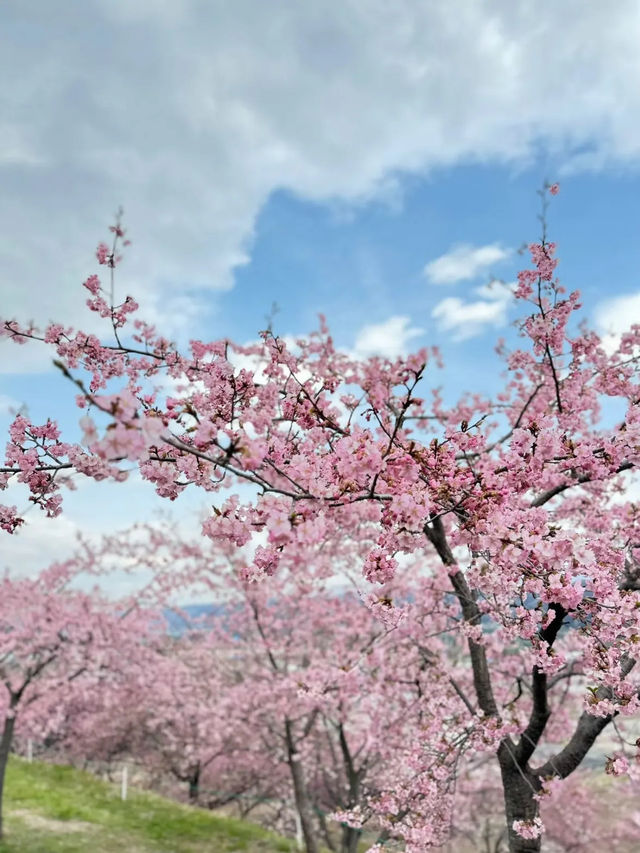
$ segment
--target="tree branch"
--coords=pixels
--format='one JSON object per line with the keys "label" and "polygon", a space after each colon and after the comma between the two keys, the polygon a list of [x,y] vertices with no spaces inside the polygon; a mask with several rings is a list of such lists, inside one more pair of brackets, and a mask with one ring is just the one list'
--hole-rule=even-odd
{"label": "tree branch", "polygon": [[[587,474],[583,474],[566,483],[558,485],[549,489],[542,493],[529,504],[533,508],[540,507],[559,494],[574,486],[593,481],[591,475]],[[621,473],[634,467],[634,463],[630,462],[625,462],[619,466],[615,473]]]}
{"label": "tree branch", "polygon": [[[581,715],[572,736],[563,749],[534,772],[539,777],[559,776],[561,778],[565,778],[577,768],[588,752],[599,735],[619,712],[615,712],[604,717],[598,717],[585,711]],[[600,687],[596,694],[598,699],[613,698],[613,692],[610,687]],[[635,665],[635,659],[628,659],[622,666],[623,677],[627,675]]]}
{"label": "tree branch", "polygon": [[[515,759],[524,767],[533,754],[546,726],[551,713],[548,703],[548,681],[546,673],[534,665],[532,673],[532,684],[533,704],[528,724],[521,736],[515,750]],[[567,612],[561,605],[553,605],[555,614],[550,623],[538,633],[540,640],[547,643],[550,650],[562,625]]]}
{"label": "tree branch", "polygon": [[[486,715],[493,716],[498,716],[498,710],[492,688],[485,647],[469,638],[468,643],[472,666],[474,685],[479,706]],[[471,625],[481,625],[482,614],[463,573],[459,570],[450,575],[451,582],[460,604],[464,620]],[[432,517],[431,522],[425,523],[424,530],[427,537],[436,550],[445,566],[455,566],[456,562],[447,540],[441,517]]]}

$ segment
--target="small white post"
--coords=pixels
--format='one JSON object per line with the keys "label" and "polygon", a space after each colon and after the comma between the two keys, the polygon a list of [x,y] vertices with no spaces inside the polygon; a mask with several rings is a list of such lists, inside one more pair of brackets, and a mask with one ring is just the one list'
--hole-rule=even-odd
{"label": "small white post", "polygon": [[127,797],[128,781],[128,768],[125,764],[122,771],[121,788],[121,797],[122,801],[126,801]]}
{"label": "small white post", "polygon": [[30,737],[27,741],[27,759],[28,763],[32,763],[33,759],[33,743],[31,738]]}

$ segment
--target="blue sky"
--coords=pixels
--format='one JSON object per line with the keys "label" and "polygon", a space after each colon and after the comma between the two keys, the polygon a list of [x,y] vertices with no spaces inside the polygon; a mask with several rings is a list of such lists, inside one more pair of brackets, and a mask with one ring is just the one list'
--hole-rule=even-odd
{"label": "blue sky", "polygon": [[[562,183],[549,211],[550,237],[558,242],[560,278],[567,287],[581,289],[587,314],[602,331],[640,318],[638,203],[640,184],[640,10],[633,0],[622,0],[612,13],[601,4],[459,0],[387,3],[383,0],[318,0],[309,4],[175,0],[72,0],[56,10],[48,0],[27,4],[8,0],[0,12],[0,178],[0,315],[87,324],[81,281],[95,270],[93,250],[120,204],[133,241],[118,279],[119,290],[139,296],[145,313],[177,339],[192,337],[254,339],[275,301],[275,331],[296,336],[313,329],[318,311],[325,313],[339,345],[363,353],[397,353],[432,343],[441,346],[448,368],[436,378],[451,396],[468,387],[491,391],[499,380],[493,348],[496,337],[509,333],[512,307],[485,288],[493,275],[512,282],[522,262],[516,249],[539,236],[537,190],[545,179]],[[68,550],[77,528],[95,533],[146,517],[163,505],[142,482],[124,490],[91,482],[67,499],[67,515],[51,523],[30,513],[27,529],[2,547],[6,562],[27,571]],[[70,390],[39,351],[0,343],[0,428],[6,429],[9,408],[26,403],[34,419],[54,415],[73,432],[78,418]],[[192,522],[201,503],[194,495],[175,508]]]}

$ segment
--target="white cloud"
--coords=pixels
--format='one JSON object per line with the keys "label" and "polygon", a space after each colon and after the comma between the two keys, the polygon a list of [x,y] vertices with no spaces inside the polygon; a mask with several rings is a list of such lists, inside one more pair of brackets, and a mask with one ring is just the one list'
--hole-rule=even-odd
{"label": "white cloud", "polygon": [[[74,476],[75,490],[62,489],[64,513],[54,518],[47,518],[40,509],[29,503],[27,488],[18,483],[7,492],[0,492],[0,503],[16,505],[25,522],[14,534],[1,533],[0,575],[7,568],[13,575],[32,576],[53,562],[71,557],[76,549],[78,534],[94,539],[128,529],[135,522],[156,524],[158,513],[167,513],[167,501],[157,496],[151,484],[143,480],[138,470],[134,469],[130,473],[126,484],[118,484],[108,481],[97,482],[79,475]],[[200,515],[211,513],[211,508],[197,491],[188,489],[181,497],[180,503],[183,514],[180,519],[180,529],[186,535],[196,535],[200,529]],[[108,592],[115,596],[124,594],[124,587],[114,587]],[[243,486],[233,489],[241,495]]]}
{"label": "white cloud", "polygon": [[607,352],[612,353],[619,344],[621,334],[629,329],[632,324],[640,324],[640,292],[615,297],[601,302],[595,307],[594,318],[596,325],[602,337],[603,346]]}
{"label": "white cloud", "polygon": [[[0,97],[3,119],[0,147],[0,266],[3,280],[2,311],[41,321],[61,317],[76,324],[85,314],[80,283],[93,269],[92,249],[104,233],[105,219],[122,203],[134,242],[119,278],[120,292],[134,291],[163,325],[177,318],[168,296],[180,295],[183,308],[198,288],[219,292],[232,286],[234,270],[248,259],[257,214],[274,189],[284,188],[311,200],[358,203],[376,196],[397,199],[398,175],[466,161],[523,162],[542,147],[553,148],[570,166],[575,151],[589,158],[582,166],[638,162],[640,147],[640,13],[636,0],[619,0],[613,11],[605,4],[575,0],[514,3],[510,0],[450,0],[446,3],[374,0],[318,0],[312,3],[182,0],[87,0],[62,5],[40,0],[27,4],[9,1],[2,9],[4,42],[0,58]],[[199,312],[208,335],[221,331]]]}
{"label": "white cloud", "polygon": [[358,333],[355,344],[355,354],[360,357],[377,355],[392,359],[406,353],[408,342],[424,333],[422,329],[410,327],[410,318],[406,316],[394,316],[381,323],[368,325],[362,328]]}
{"label": "white cloud", "polygon": [[488,285],[484,285],[474,289],[474,293],[484,298],[474,301],[465,301],[456,297],[445,298],[435,305],[431,313],[432,317],[437,320],[440,330],[444,332],[452,332],[453,340],[462,341],[482,333],[487,326],[500,327],[506,323],[508,309],[514,285],[496,281]]}
{"label": "white cloud", "polygon": [[36,508],[30,508],[25,515],[25,524],[13,535],[2,532],[2,557],[0,561],[0,573],[8,569],[12,576],[33,576],[55,561],[68,558],[74,547],[79,529],[78,525],[65,515],[50,520]]}
{"label": "white cloud", "polygon": [[[76,524],[66,513],[51,520],[35,509],[25,514],[25,524],[13,535],[3,533],[0,573],[7,570],[12,578],[33,577],[55,562],[61,562],[72,557],[79,547],[79,534],[98,543],[101,535],[114,533],[105,523],[95,530]],[[109,571],[102,578],[90,573],[82,573],[73,581],[72,586],[90,591],[98,586],[107,597],[118,598],[138,592],[148,583],[151,577],[148,571],[132,569],[123,558],[113,557],[109,563]]]}
{"label": "white cloud", "polygon": [[18,411],[21,405],[16,399],[4,394],[0,394],[0,415],[4,415],[11,414]]}
{"label": "white cloud", "polygon": [[493,244],[477,247],[464,244],[455,247],[447,253],[428,263],[424,269],[425,276],[431,284],[453,284],[463,281],[472,279],[487,271],[493,265],[507,258],[511,251],[502,248],[497,244]]}

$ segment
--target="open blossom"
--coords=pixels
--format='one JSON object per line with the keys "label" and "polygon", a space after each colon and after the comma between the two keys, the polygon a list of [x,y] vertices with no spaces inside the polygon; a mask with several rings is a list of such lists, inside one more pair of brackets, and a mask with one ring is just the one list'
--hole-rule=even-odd
{"label": "open blossom", "polygon": [[536,817],[528,821],[518,820],[514,821],[512,825],[515,832],[523,838],[528,839],[535,839],[540,837],[544,831],[544,826],[541,819]]}
{"label": "open blossom", "polygon": [[628,774],[630,769],[630,763],[626,756],[618,754],[613,757],[609,757],[606,763],[605,772],[610,775],[617,776]]}
{"label": "open blossom", "polygon": [[398,565],[397,561],[392,557],[379,548],[375,548],[368,555],[363,568],[363,574],[368,581],[382,584],[392,580]]}
{"label": "open blossom", "polygon": [[101,288],[101,284],[100,280],[98,276],[94,274],[88,277],[83,284],[84,287],[90,291],[93,296],[97,296]]}
{"label": "open blossom", "polygon": [[12,533],[23,523],[23,519],[17,514],[17,508],[14,506],[10,506],[0,505],[0,528],[7,532]]}
{"label": "open blossom", "polygon": [[554,255],[556,244],[551,242],[544,244],[539,244],[533,243],[529,245],[529,248],[533,261],[537,268],[538,273],[541,279],[546,281],[550,281],[558,262]]}
{"label": "open blossom", "polygon": [[96,252],[96,257],[100,265],[105,265],[108,263],[111,253],[109,247],[103,242],[98,244]]}
{"label": "open blossom", "polygon": [[272,576],[278,567],[280,559],[280,554],[276,549],[269,547],[257,546],[254,558],[254,564],[261,574],[268,576]]}

